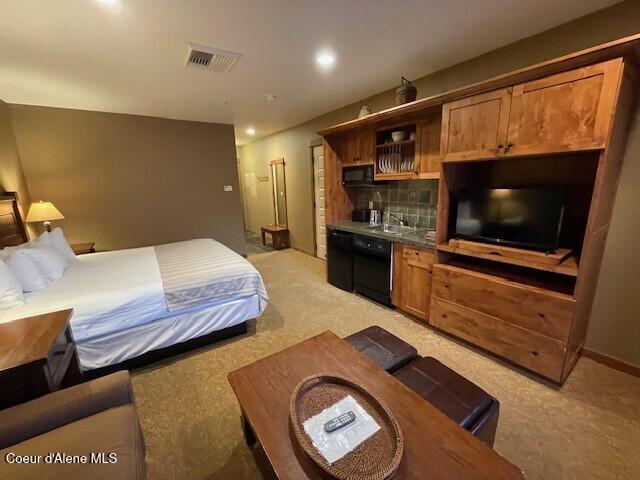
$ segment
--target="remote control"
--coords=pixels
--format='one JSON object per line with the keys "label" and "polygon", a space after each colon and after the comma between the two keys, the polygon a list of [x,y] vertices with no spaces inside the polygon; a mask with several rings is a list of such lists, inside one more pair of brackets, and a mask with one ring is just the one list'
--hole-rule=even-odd
{"label": "remote control", "polygon": [[355,421],[356,417],[355,413],[353,411],[349,411],[336,417],[330,420],[324,424],[324,428],[325,432],[330,433],[347,425]]}

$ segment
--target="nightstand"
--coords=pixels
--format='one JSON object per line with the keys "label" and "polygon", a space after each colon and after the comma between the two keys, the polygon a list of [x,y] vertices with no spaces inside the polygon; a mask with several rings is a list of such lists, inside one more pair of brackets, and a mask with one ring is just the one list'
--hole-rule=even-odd
{"label": "nightstand", "polygon": [[69,309],[6,322],[0,324],[0,397],[0,409],[21,403],[71,385],[81,383],[83,379],[70,326],[70,320],[73,313],[73,309]]}
{"label": "nightstand", "polygon": [[82,243],[72,244],[70,245],[75,254],[78,255],[86,254],[91,253],[95,253],[95,242],[84,242],[86,243]]}

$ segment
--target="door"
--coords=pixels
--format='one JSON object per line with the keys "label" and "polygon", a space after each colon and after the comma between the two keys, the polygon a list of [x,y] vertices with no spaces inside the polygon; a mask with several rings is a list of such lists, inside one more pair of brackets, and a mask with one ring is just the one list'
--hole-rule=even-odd
{"label": "door", "polygon": [[429,316],[431,289],[433,258],[433,254],[420,250],[404,246],[403,255],[401,295],[401,309],[423,320],[428,320]]}
{"label": "door", "polygon": [[441,140],[441,151],[443,161],[455,161],[493,158],[504,155],[504,147],[507,135],[511,97],[511,87],[466,98],[445,104],[443,110]]}
{"label": "door", "polygon": [[513,92],[506,154],[510,156],[604,148],[612,117],[622,64],[622,59],[616,59],[515,86]]}
{"label": "door", "polygon": [[324,158],[324,149],[321,145],[312,148],[313,162],[314,194],[315,228],[316,246],[316,256],[322,259],[326,259],[326,227],[325,204],[325,181]]}

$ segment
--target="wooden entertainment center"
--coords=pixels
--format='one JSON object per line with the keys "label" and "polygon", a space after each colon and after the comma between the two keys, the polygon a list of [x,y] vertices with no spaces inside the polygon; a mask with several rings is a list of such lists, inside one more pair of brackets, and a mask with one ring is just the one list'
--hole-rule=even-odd
{"label": "wooden entertainment center", "polygon": [[[376,113],[323,130],[325,153],[326,213],[327,224],[350,219],[356,193],[340,184],[342,166],[373,164],[376,179],[397,180],[439,178],[437,226],[434,264],[411,273],[426,276],[421,283],[426,300],[413,307],[430,325],[559,383],[563,383],[577,360],[584,343],[617,188],[638,81],[637,68],[640,58],[640,35],[635,35],[513,72],[486,81]],[[458,191],[473,187],[492,188],[561,188],[566,191],[565,214],[559,248],[552,256],[530,250],[462,240],[452,234],[450,203]],[[399,151],[402,158],[414,159],[392,172],[383,151]],[[405,130],[410,138],[395,145],[379,142],[391,130]]]}

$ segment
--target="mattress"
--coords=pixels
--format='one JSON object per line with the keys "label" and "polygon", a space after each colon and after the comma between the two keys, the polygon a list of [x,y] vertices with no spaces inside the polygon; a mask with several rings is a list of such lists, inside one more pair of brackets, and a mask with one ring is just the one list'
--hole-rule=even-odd
{"label": "mattress", "polygon": [[63,277],[46,289],[25,295],[25,304],[0,312],[1,322],[68,308],[74,309],[71,325],[83,369],[96,368],[129,359],[151,350],[177,343],[258,317],[267,305],[268,297],[260,275],[248,261],[214,240],[195,240],[198,250],[210,253],[209,264],[203,269],[203,258],[196,255],[192,260],[183,254],[193,249],[194,241],[170,244],[168,252],[179,252],[182,263],[182,273],[175,263],[168,278],[172,281],[173,291],[179,300],[169,307],[156,247],[146,247],[83,255],[67,268]]}
{"label": "mattress", "polygon": [[68,308],[74,309],[71,325],[76,342],[115,331],[121,331],[169,315],[164,298],[162,283],[153,246],[78,256],[76,261],[67,268],[62,278],[44,290],[29,293],[25,295],[25,304],[2,311],[1,322]]}

